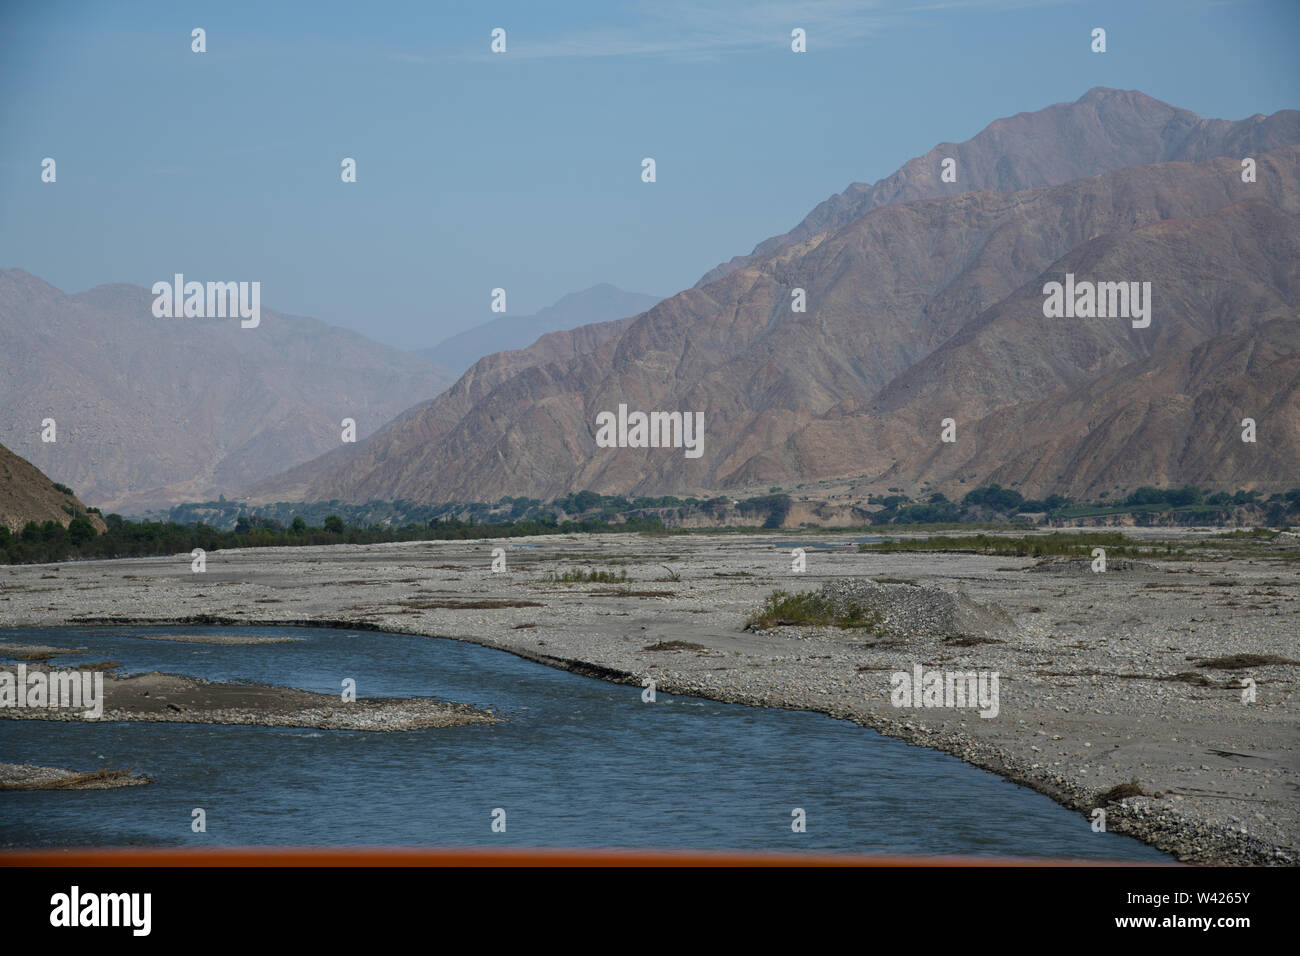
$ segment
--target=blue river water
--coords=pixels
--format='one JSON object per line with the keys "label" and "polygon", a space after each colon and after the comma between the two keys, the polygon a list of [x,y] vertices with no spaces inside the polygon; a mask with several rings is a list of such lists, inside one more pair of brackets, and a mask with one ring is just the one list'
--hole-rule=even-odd
{"label": "blue river water", "polygon": [[[339,695],[343,678],[354,678],[359,696],[430,696],[492,708],[507,723],[390,733],[136,722],[95,723],[0,719],[0,761],[87,770],[130,766],[155,778],[152,785],[104,791],[0,792],[0,846],[271,845],[632,847],[929,854],[985,854],[1053,858],[1169,861],[1169,857],[1130,838],[1092,831],[1087,819],[1038,794],[938,752],[916,747],[823,715],[746,707],[659,693],[655,703],[642,703],[641,690],[562,672],[498,651],[450,640],[332,629],[163,627],[0,629],[0,641],[86,648],[86,653],[56,659],[57,668],[111,659],[133,674],[157,670],[223,681],[252,680]],[[289,635],[306,639],[295,643],[227,646],[138,639],[132,634],[205,632]],[[206,811],[206,833],[191,830],[192,809]],[[506,810],[506,832],[491,831],[494,809]],[[793,809],[805,811],[806,832],[792,831]]]}

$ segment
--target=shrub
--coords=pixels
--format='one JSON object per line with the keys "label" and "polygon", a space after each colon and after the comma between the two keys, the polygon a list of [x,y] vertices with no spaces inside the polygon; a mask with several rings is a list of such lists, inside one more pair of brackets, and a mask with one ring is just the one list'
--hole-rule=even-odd
{"label": "shrub", "polygon": [[858,603],[849,603],[841,607],[833,606],[820,592],[808,592],[792,594],[782,591],[775,591],[769,596],[761,609],[749,617],[745,624],[746,629],[763,629],[785,625],[832,626],[848,629],[867,629],[875,631],[883,620],[879,615]]}

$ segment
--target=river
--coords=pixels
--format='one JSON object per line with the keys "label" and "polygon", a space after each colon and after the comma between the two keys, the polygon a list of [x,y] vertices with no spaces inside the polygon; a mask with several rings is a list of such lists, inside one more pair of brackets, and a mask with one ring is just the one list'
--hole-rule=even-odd
{"label": "river", "polygon": [[[152,785],[105,791],[0,792],[0,846],[126,845],[368,845],[630,847],[986,855],[1167,862],[1171,858],[1128,837],[1092,832],[1088,820],[1043,796],[936,751],[919,748],[826,715],[749,707],[663,694],[644,704],[640,689],[570,674],[491,649],[451,640],[349,630],[288,627],[5,628],[0,641],[86,648],[86,654],[57,658],[56,668],[112,659],[132,673],[160,670],[220,681],[250,680],[339,694],[343,678],[355,678],[358,696],[431,696],[492,708],[506,723],[383,733],[167,723],[0,720],[0,760],[85,770],[131,766],[155,778]],[[305,640],[249,647],[141,640],[131,634],[201,632],[280,634]],[[191,830],[192,809],[206,811],[206,833]],[[506,833],[492,832],[493,810],[505,809]],[[791,828],[795,808],[805,811],[806,832]]]}

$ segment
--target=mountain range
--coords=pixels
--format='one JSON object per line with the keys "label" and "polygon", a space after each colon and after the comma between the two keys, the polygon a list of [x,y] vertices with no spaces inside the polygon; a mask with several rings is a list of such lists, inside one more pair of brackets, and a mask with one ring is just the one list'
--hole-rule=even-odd
{"label": "mountain range", "polygon": [[[426,358],[381,345],[358,334],[311,319],[262,309],[258,328],[241,328],[239,320],[155,318],[151,291],[135,285],[104,285],[71,296],[19,269],[0,270],[0,442],[105,511],[131,512],[238,492],[251,483],[311,459],[342,443],[344,417],[355,419],[357,435],[363,439],[405,409],[446,389],[449,374]],[[55,420],[54,442],[42,441],[42,421]]]}
{"label": "mountain range", "polygon": [[[857,184],[820,205],[794,229],[711,271],[700,283],[634,316],[547,335],[531,346],[478,360],[447,392],[409,409],[369,438],[251,486],[251,500],[346,500],[485,501],[508,495],[552,497],[583,489],[620,494],[711,493],[832,479],[940,490],[999,480],[1035,497],[1055,492],[1083,497],[1136,484],[1197,484],[1226,488],[1282,488],[1300,472],[1300,379],[1295,332],[1300,300],[1300,113],[1290,110],[1233,121],[1203,119],[1134,91],[1094,89],[1076,101],[997,121],[963,144],[943,144],[872,186]],[[704,413],[704,454],[692,459],[675,448],[597,448],[595,419],[620,407]],[[1084,282],[1150,282],[1152,319],[1145,329],[1125,317],[1049,318],[1044,313],[1044,288],[1069,276]],[[946,158],[955,159],[956,183],[942,181]],[[1255,421],[1257,441],[1241,441],[1246,418]],[[1256,164],[1255,182],[1242,176],[1246,157]],[[800,289],[807,311],[794,311]]]}

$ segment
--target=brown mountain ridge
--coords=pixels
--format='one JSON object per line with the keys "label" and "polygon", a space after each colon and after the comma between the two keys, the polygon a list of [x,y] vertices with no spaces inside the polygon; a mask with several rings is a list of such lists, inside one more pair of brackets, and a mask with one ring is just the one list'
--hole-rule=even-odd
{"label": "brown mountain ridge", "polygon": [[[788,233],[765,240],[749,255],[737,257],[707,273],[696,286],[702,286],[734,270],[811,237],[836,229],[873,209],[894,203],[956,195],[962,192],[987,189],[1004,192],[1063,183],[1123,167],[1174,161],[1199,162],[1221,156],[1251,156],[1300,141],[1300,111],[1286,110],[1267,116],[1259,114],[1238,122],[1202,118],[1138,92],[1097,87],[1075,101],[996,120],[971,139],[959,144],[943,143],[874,184],[853,183],[841,193],[822,202]],[[946,183],[941,180],[941,163],[946,157],[956,160],[957,182]]]}
{"label": "brown mountain ridge", "polygon": [[[1250,487],[1269,484],[1297,462],[1286,326],[1295,316],[1299,149],[1292,144],[1260,153],[1254,146],[1300,135],[1293,111],[1234,123],[1201,120],[1137,94],[1095,90],[1078,103],[1012,118],[1015,135],[1058,143],[1071,109],[1110,120],[1092,130],[1102,142],[1074,142],[1058,176],[1072,176],[1082,162],[1123,161],[1136,153],[1230,154],[1200,161],[1149,162],[1047,186],[1004,192],[981,190],[883,205],[732,269],[718,279],[669,298],[640,316],[481,361],[445,395],[410,410],[366,442],[253,487],[253,500],[341,499],[486,500],[521,494],[545,498],[587,488],[608,493],[703,493],[838,478],[955,488],[975,480],[1018,481],[1026,494],[1093,491],[1156,478]],[[1068,272],[1099,281],[1150,280],[1156,309],[1150,329],[1134,330],[1125,319],[1044,319],[1042,286]],[[689,460],[677,449],[597,449],[594,417],[621,404],[640,410],[702,411],[706,422],[703,457]],[[1271,440],[1237,450],[1220,431],[1238,412],[1232,400],[1263,407]],[[1252,150],[1259,180],[1242,183],[1239,147]],[[958,421],[958,443],[939,445],[939,422],[949,416]],[[806,289],[808,312],[790,312],[794,288]],[[968,143],[970,166],[1000,168],[995,156],[976,157]],[[1204,413],[1193,422],[1161,399]],[[1146,395],[1176,382],[1192,391]],[[1038,148],[1040,175],[1051,153]],[[1253,348],[1259,360],[1239,366]]]}

